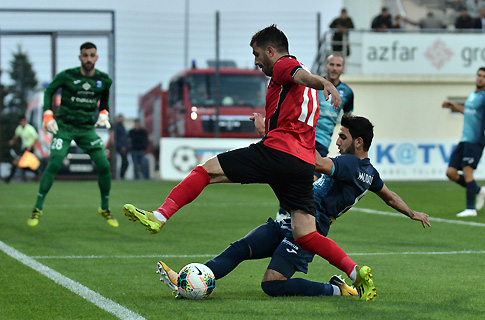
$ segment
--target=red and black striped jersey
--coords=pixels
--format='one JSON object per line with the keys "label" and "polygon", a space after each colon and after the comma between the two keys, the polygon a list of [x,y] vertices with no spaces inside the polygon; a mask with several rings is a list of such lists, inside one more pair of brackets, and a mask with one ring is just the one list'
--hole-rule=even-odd
{"label": "red and black striped jersey", "polygon": [[264,144],[269,147],[295,156],[308,163],[315,164],[315,128],[318,118],[319,112],[318,95],[316,90],[308,87],[294,83],[294,76],[301,69],[309,70],[293,56],[283,56],[274,65],[273,70],[273,74],[269,83],[266,98],[266,104],[265,135],[263,139]]}

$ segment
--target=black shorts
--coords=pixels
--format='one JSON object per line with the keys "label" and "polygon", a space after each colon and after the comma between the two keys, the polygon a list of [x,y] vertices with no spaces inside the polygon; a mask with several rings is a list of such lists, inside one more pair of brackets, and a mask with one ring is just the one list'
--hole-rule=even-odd
{"label": "black shorts", "polygon": [[313,193],[313,174],[315,166],[287,153],[267,147],[262,142],[258,142],[247,147],[235,149],[222,153],[218,155],[218,160],[226,176],[231,182],[244,184],[255,183],[266,183],[270,185],[279,201],[282,208],[289,212],[296,210],[302,210],[314,216],[315,212]]}
{"label": "black shorts", "polygon": [[452,153],[450,157],[449,166],[450,167],[460,170],[467,166],[471,167],[474,169],[476,169],[482,155],[484,147],[480,145],[472,143],[466,142],[460,142],[457,146]]}

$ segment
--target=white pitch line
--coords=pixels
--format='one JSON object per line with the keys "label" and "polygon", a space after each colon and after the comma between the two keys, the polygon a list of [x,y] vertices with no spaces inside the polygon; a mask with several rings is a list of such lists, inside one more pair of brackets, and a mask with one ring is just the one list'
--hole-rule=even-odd
{"label": "white pitch line", "polygon": [[76,294],[80,296],[84,299],[94,304],[100,308],[116,316],[121,319],[140,320],[144,320],[145,318],[138,314],[105,297],[81,284],[66,277],[54,270],[42,264],[28,256],[0,241],[0,249],[6,254],[43,275]]}
{"label": "white pitch line", "polygon": [[[441,222],[453,224],[469,225],[472,226],[485,227],[485,223],[471,222],[472,221],[455,220],[445,219],[433,217],[432,217],[427,218],[431,221]],[[408,218],[408,217],[400,213],[392,212],[380,211],[371,209],[361,208],[353,208],[350,210],[354,211],[358,211],[368,213],[383,215],[393,216],[397,217]]]}
{"label": "white pitch line", "polygon": [[217,254],[199,254],[197,255],[152,255],[120,256],[110,256],[100,255],[78,256],[32,256],[32,258],[39,259],[111,259],[118,259],[141,258],[190,258],[209,257],[213,257]]}
{"label": "white pitch line", "polygon": [[[186,258],[215,257],[217,254],[201,254],[199,255],[144,255],[122,256],[106,256],[102,255],[98,256],[41,256],[34,257],[40,259],[119,259],[160,258]],[[432,252],[380,252],[358,253],[348,253],[349,256],[384,255],[441,255],[464,254],[485,254],[485,251],[478,251],[464,250],[462,251],[454,251]]]}

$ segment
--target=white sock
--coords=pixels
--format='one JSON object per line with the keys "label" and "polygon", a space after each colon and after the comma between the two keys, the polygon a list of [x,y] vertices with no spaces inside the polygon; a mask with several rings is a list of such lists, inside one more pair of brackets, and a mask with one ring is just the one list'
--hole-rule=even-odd
{"label": "white sock", "polygon": [[156,219],[160,220],[162,222],[166,222],[167,220],[160,212],[156,211],[152,211]]}
{"label": "white sock", "polygon": [[351,273],[349,277],[351,278],[353,282],[355,282],[357,274],[356,267],[358,266],[356,265]]}
{"label": "white sock", "polygon": [[333,289],[333,295],[335,296],[339,296],[341,295],[341,291],[339,287],[334,285],[332,285]]}

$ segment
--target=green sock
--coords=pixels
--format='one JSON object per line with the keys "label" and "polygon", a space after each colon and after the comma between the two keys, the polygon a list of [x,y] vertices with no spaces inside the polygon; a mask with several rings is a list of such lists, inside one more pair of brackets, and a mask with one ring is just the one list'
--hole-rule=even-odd
{"label": "green sock", "polygon": [[98,173],[98,185],[100,190],[101,198],[101,209],[104,210],[109,209],[109,195],[111,187],[111,168],[109,162],[106,157],[103,150],[101,154],[98,152],[92,155],[92,159],[93,159],[97,167]]}
{"label": "green sock", "polygon": [[52,186],[54,182],[55,177],[62,163],[62,158],[56,159],[56,157],[50,158],[50,160],[42,176],[40,183],[39,189],[37,195],[37,199],[35,204],[35,208],[42,210],[44,201],[47,194]]}

